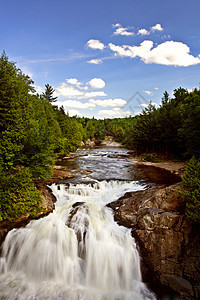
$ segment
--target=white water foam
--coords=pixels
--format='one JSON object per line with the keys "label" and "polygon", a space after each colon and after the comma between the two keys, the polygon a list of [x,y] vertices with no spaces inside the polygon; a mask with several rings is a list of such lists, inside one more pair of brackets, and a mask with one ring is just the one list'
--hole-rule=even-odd
{"label": "white water foam", "polygon": [[0,299],[11,300],[130,300],[155,299],[154,295],[148,291],[141,279],[140,260],[134,239],[131,236],[130,231],[114,222],[112,211],[104,205],[117,199],[128,191],[138,190],[144,188],[135,182],[104,181],[89,185],[79,184],[75,185],[71,184],[67,188],[64,184],[58,185],[54,184],[51,187],[57,198],[56,207],[53,213],[42,219],[30,222],[25,228],[15,229],[9,232],[4,243],[2,257],[0,261],[1,274],[0,279]]}

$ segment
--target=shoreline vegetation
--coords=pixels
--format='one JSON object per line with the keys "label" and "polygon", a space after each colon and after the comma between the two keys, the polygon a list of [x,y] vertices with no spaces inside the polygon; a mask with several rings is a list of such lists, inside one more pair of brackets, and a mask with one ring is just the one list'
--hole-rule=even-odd
{"label": "shoreline vegetation", "polygon": [[[45,92],[38,94],[34,89],[32,79],[17,68],[15,63],[9,61],[4,51],[0,58],[0,183],[0,221],[13,221],[27,212],[35,218],[42,209],[41,204],[41,197],[34,183],[41,182],[51,178],[53,173],[53,165],[56,158],[62,158],[73,152],[82,145],[100,144],[106,138],[113,137],[115,143],[119,143],[132,151],[135,157],[143,155],[143,160],[160,163],[159,159],[178,161],[187,161],[192,158],[197,160],[192,164],[198,166],[200,151],[200,90],[196,89],[190,92],[182,88],[175,89],[173,99],[165,91],[160,107],[157,108],[150,103],[140,114],[134,117],[98,120],[75,116],[71,117],[65,112],[64,107],[55,106],[57,98],[53,96],[54,90],[49,84],[45,84]],[[199,190],[199,175],[197,175],[196,185],[191,188],[196,191],[191,195],[192,191],[185,185],[186,193],[181,197],[190,198],[193,206],[200,212],[198,196]],[[59,172],[54,169],[54,174]],[[167,165],[162,162],[162,166]]]}

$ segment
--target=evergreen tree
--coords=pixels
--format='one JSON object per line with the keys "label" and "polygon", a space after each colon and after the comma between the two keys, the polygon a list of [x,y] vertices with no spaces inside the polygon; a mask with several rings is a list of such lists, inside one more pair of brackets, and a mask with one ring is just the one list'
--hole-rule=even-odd
{"label": "evergreen tree", "polygon": [[53,94],[55,90],[54,91],[53,87],[48,84],[46,84],[45,87],[45,92],[41,95],[43,96],[45,100],[49,101],[50,103],[55,102],[57,101],[57,97],[53,97]]}

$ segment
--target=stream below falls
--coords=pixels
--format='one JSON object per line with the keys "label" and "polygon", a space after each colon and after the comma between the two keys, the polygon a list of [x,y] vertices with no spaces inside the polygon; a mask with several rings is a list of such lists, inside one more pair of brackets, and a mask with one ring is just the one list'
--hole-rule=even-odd
{"label": "stream below falls", "polygon": [[79,174],[70,181],[64,181],[50,186],[57,199],[54,212],[41,219],[31,221],[25,228],[14,229],[8,233],[3,245],[2,255],[0,259],[0,300],[138,300],[156,300],[155,294],[151,293],[142,281],[140,267],[140,257],[134,240],[129,229],[119,225],[114,221],[111,209],[105,206],[110,202],[115,201],[127,192],[145,189],[147,182],[136,173],[136,166],[127,162],[127,150],[123,149],[103,148],[83,151],[80,157],[65,162],[71,169],[75,167],[81,169],[93,169],[93,173],[86,175]]}

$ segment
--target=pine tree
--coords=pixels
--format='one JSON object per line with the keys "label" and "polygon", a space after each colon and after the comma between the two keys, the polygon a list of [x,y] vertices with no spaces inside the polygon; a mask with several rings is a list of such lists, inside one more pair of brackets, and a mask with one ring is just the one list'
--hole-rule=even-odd
{"label": "pine tree", "polygon": [[46,84],[45,87],[46,88],[44,93],[42,94],[45,100],[49,101],[50,103],[55,102],[57,101],[57,97],[53,97],[53,94],[55,90],[54,91],[53,87],[48,84]]}

